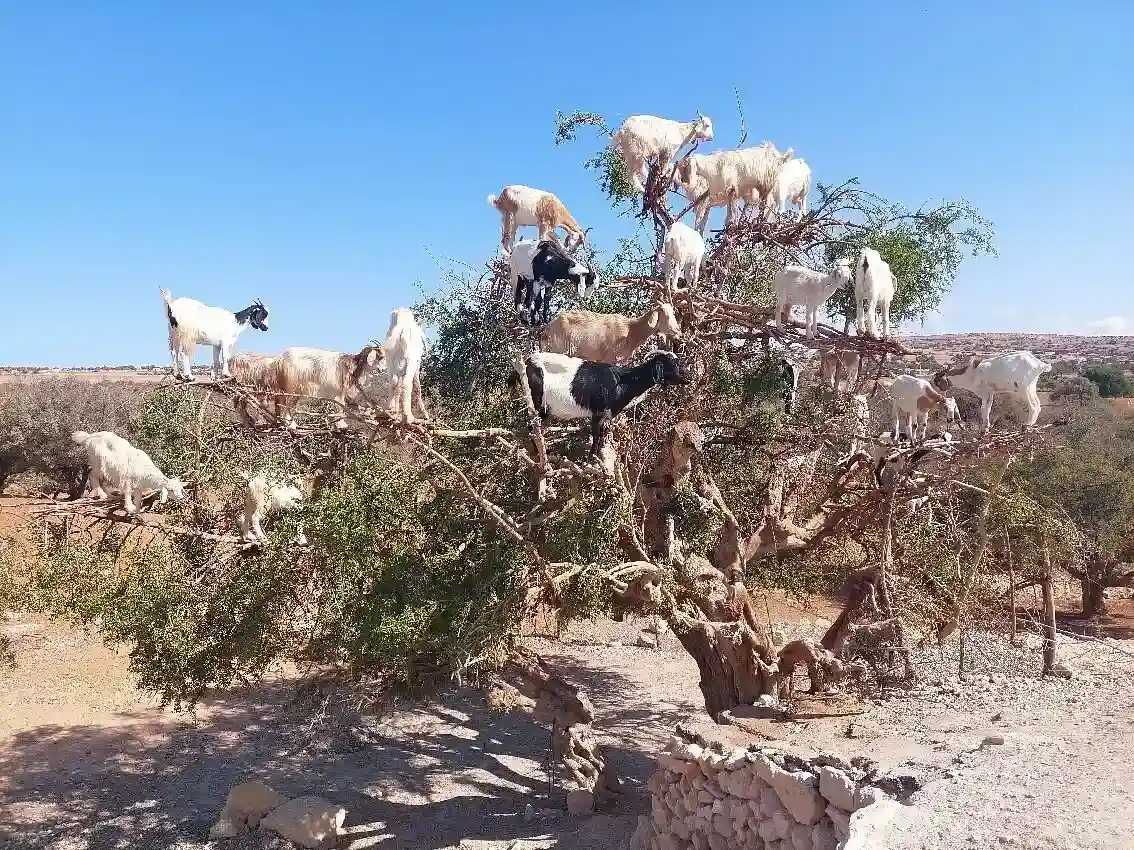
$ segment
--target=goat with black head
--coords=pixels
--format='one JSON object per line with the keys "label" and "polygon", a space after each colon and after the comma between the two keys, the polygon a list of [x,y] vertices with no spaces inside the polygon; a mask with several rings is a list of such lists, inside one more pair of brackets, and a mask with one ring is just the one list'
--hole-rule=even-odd
{"label": "goat with black head", "polygon": [[[597,458],[613,418],[641,401],[650,390],[657,386],[683,385],[691,382],[693,377],[672,352],[656,351],[638,366],[625,367],[585,360],[561,354],[541,353],[530,355],[525,362],[525,372],[535,409],[543,419],[571,420],[589,418],[591,422],[591,454]],[[520,376],[514,375],[511,383],[518,384]]]}
{"label": "goat with black head", "polygon": [[197,345],[206,345],[213,348],[213,380],[231,377],[229,370],[229,360],[237,338],[248,325],[260,331],[268,331],[268,308],[258,299],[249,306],[235,313],[221,308],[212,307],[190,298],[171,299],[169,290],[161,289],[160,294],[165,305],[169,337],[169,344],[174,376],[186,381],[192,381],[191,364]]}
{"label": "goat with black head", "polygon": [[580,298],[590,294],[595,285],[596,276],[588,267],[574,259],[561,247],[549,240],[538,242],[524,240],[517,243],[508,259],[511,281],[514,292],[514,304],[519,313],[522,304],[530,325],[547,324],[550,320],[550,303],[553,286],[557,281],[569,281],[575,285]]}

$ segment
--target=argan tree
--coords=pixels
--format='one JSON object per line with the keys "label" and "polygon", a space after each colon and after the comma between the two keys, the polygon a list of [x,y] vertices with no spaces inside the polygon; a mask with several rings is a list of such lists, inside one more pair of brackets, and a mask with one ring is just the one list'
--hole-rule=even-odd
{"label": "argan tree", "polygon": [[[654,164],[644,196],[630,195],[616,154],[605,146],[591,161],[613,205],[637,222],[637,232],[608,257],[590,255],[603,283],[584,307],[595,311],[639,313],[655,299],[669,300],[683,323],[677,354],[697,378],[687,386],[657,391],[614,424],[611,463],[591,463],[584,428],[539,420],[525,391],[509,393],[507,378],[535,341],[510,308],[502,262],[488,262],[479,277],[455,268],[417,309],[433,339],[422,379],[436,417],[428,427],[394,422],[377,408],[349,409],[347,430],[331,428],[319,412],[288,432],[269,418],[252,430],[230,414],[236,386],[163,386],[149,394],[131,424],[131,435],[168,471],[192,482],[195,496],[143,526],[120,521],[112,506],[71,503],[48,511],[68,516],[72,533],[45,547],[35,578],[46,603],[62,614],[99,622],[108,638],[128,644],[141,684],[176,704],[193,702],[210,688],[256,676],[278,660],[293,660],[379,704],[394,688],[487,678],[501,702],[550,715],[559,757],[580,789],[600,794],[609,784],[589,730],[594,711],[581,695],[520,646],[520,627],[537,606],[548,606],[563,620],[606,613],[659,615],[696,662],[710,716],[766,695],[788,699],[797,671],[814,688],[911,676],[911,629],[947,634],[977,597],[958,575],[976,575],[986,550],[990,488],[956,485],[1004,467],[1023,439],[1015,435],[880,448],[836,397],[807,372],[794,413],[786,416],[771,345],[853,349],[863,358],[858,385],[882,407],[873,379],[912,354],[898,342],[851,335],[825,324],[807,341],[798,328],[771,324],[770,277],[787,261],[822,266],[866,243],[879,249],[898,275],[895,319],[919,318],[939,305],[966,250],[988,250],[989,227],[962,202],[911,211],[872,195],[852,181],[817,188],[809,213],[770,220],[750,216],[712,235],[699,288],[666,290],[656,266],[665,229],[691,205],[667,190],[675,163]],[[243,547],[233,530],[242,472],[263,466],[310,476],[316,485],[303,519],[308,546],[293,546],[294,519],[284,519],[265,550]],[[777,642],[757,600],[759,585],[845,587],[845,610],[822,638]],[[606,128],[600,116],[580,113],[558,119],[557,139],[567,142],[583,127]],[[561,307],[584,306],[565,291],[556,295]],[[832,302],[833,316],[853,312],[843,300]]]}

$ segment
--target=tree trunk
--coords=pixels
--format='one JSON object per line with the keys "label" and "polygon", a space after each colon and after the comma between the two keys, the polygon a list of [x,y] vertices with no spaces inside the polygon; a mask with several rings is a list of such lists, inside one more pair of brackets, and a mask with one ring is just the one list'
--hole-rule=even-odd
{"label": "tree trunk", "polygon": [[1056,626],[1052,568],[1046,539],[1043,539],[1043,568],[1040,579],[1043,603],[1043,673],[1047,675],[1055,672],[1056,656]]}
{"label": "tree trunk", "polygon": [[495,707],[517,709],[530,714],[538,722],[546,723],[551,728],[551,754],[558,767],[559,779],[567,792],[569,809],[574,813],[592,810],[607,794],[619,792],[621,784],[602,756],[593,732],[594,709],[586,694],[548,669],[538,656],[523,649],[512,653],[504,667],[489,688],[489,703]]}
{"label": "tree trunk", "polygon": [[1083,617],[1094,617],[1107,613],[1104,596],[1105,584],[1099,578],[1101,571],[1098,564],[1088,564],[1080,580],[1081,585],[1082,613]]}

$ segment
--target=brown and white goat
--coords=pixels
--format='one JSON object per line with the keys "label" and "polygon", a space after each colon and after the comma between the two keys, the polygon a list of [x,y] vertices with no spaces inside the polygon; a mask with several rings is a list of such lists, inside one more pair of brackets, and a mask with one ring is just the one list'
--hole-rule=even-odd
{"label": "brown and white goat", "polygon": [[860,356],[858,352],[851,350],[830,348],[823,351],[820,360],[820,377],[823,384],[829,387],[837,393],[843,392],[855,383],[858,379],[860,366]]}
{"label": "brown and white goat", "polygon": [[[578,224],[558,197],[550,192],[516,184],[504,187],[499,195],[488,195],[488,201],[501,214],[501,243],[504,255],[509,256],[514,246],[517,231],[520,226],[536,226],[538,230],[538,241],[551,240],[569,252],[585,241],[586,233]],[[555,231],[561,227],[568,235],[565,243],[561,241]]]}
{"label": "brown and white goat", "polygon": [[680,335],[681,327],[672,306],[667,303],[657,303],[641,316],[636,318],[618,314],[600,314],[587,311],[570,311],[560,314],[545,327],[540,336],[541,348],[543,352],[564,354],[590,361],[617,364],[628,362],[636,349],[655,333],[667,338]]}
{"label": "brown and white goat", "polygon": [[891,384],[890,391],[894,421],[894,436],[901,435],[900,420],[905,417],[910,440],[916,442],[916,426],[920,423],[922,440],[926,439],[929,414],[935,410],[941,410],[945,415],[947,421],[959,420],[959,412],[955,400],[946,396],[926,380],[910,375],[898,375]]}
{"label": "brown and white goat", "polygon": [[[380,346],[367,345],[356,355],[303,347],[286,348],[279,356],[269,358],[260,355],[244,360],[245,354],[233,359],[234,376],[239,381],[246,377],[256,396],[272,398],[274,416],[281,417],[288,428],[292,427],[291,413],[303,398],[332,400],[342,407],[356,402],[363,385],[372,373],[386,371],[385,352]],[[242,412],[247,418],[246,402]]]}

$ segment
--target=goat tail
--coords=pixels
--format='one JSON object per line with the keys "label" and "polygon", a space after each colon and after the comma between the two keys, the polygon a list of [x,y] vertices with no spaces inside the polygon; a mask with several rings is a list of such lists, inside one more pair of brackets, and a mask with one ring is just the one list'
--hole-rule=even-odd
{"label": "goat tail", "polygon": [[78,429],[71,434],[71,440],[76,444],[84,447],[91,437],[89,433]]}

